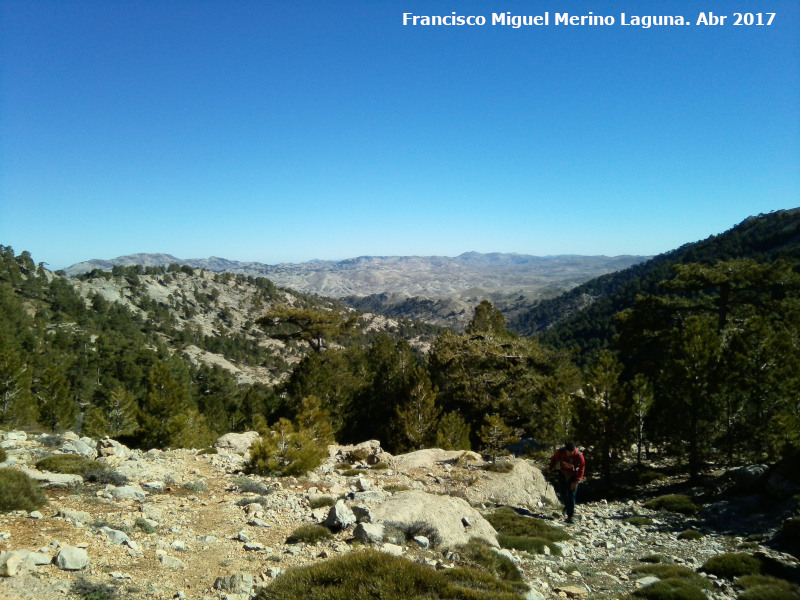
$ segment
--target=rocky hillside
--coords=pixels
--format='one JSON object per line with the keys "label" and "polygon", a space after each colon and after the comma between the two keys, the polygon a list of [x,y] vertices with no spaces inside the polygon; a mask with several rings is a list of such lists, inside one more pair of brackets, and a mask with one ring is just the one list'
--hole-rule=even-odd
{"label": "rocky hillside", "polygon": [[[279,288],[266,279],[228,273],[222,274],[200,269],[169,269],[146,270],[142,273],[97,271],[68,280],[90,306],[96,295],[107,302],[120,304],[137,316],[161,330],[164,338],[186,355],[196,364],[216,365],[234,373],[240,383],[274,383],[282,378],[291,366],[309,351],[307,344],[270,338],[254,322],[274,306],[336,308],[346,311],[350,309],[326,300]],[[362,313],[357,327],[363,336],[381,332],[405,336],[411,345],[426,350],[432,337],[432,329],[417,325],[406,319],[394,319],[372,313]]]}
{"label": "rocky hillside", "polygon": [[[751,494],[762,480],[751,472],[738,475],[739,495],[708,495],[708,489],[681,489],[706,501],[700,514],[690,515],[647,508],[644,501],[660,490],[643,488],[629,500],[585,502],[579,505],[577,525],[564,525],[551,488],[531,461],[515,459],[510,473],[487,472],[478,455],[430,449],[396,457],[382,451],[377,441],[354,447],[330,447],[330,458],[315,471],[299,478],[274,479],[242,475],[243,455],[254,435],[232,433],[218,440],[215,451],[132,451],[112,440],[34,435],[13,431],[0,434],[8,458],[0,467],[23,470],[38,479],[50,501],[40,510],[7,512],[0,522],[0,596],[6,600],[172,598],[245,600],[291,567],[313,564],[371,547],[438,569],[449,569],[464,562],[461,546],[468,538],[478,536],[514,563],[528,586],[527,599],[619,598],[658,579],[640,571],[643,557],[698,572],[709,558],[728,552],[750,552],[790,579],[798,576],[798,560],[772,547],[782,520],[791,514],[791,504]],[[525,518],[545,522],[565,536],[536,553],[501,548],[497,530],[488,522],[501,506],[510,507]],[[33,465],[44,456],[74,453],[96,461],[114,474],[101,483],[36,470]],[[726,600],[738,594],[729,580],[704,573],[710,600]],[[321,523],[329,535],[314,544],[298,533],[302,527]],[[668,480],[670,492],[681,487],[680,481]],[[690,529],[699,535],[680,535]]]}
{"label": "rocky hillside", "polygon": [[[474,305],[487,298],[511,316],[544,298],[553,297],[595,277],[620,270],[643,261],[647,257],[631,256],[555,256],[543,257],[515,254],[483,254],[471,252],[455,257],[362,257],[340,261],[313,261],[295,264],[268,265],[255,262],[238,262],[215,257],[204,259],[181,259],[168,254],[139,254],[124,256],[111,260],[93,260],[77,264],[65,269],[68,275],[87,273],[94,269],[109,270],[116,266],[140,265],[146,267],[180,264],[217,273],[231,273],[268,278],[277,285],[307,294],[342,299],[354,306],[382,313],[422,320],[439,325],[460,327],[468,322]],[[431,302],[439,305],[433,312],[427,304]]]}

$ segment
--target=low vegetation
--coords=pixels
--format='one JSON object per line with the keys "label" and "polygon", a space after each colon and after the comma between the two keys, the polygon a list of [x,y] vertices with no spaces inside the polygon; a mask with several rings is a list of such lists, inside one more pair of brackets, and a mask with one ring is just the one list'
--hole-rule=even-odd
{"label": "low vegetation", "polygon": [[569,534],[539,519],[524,516],[519,514],[511,508],[504,507],[485,517],[498,533],[498,541],[502,547],[524,551],[533,554],[543,554],[547,547],[552,555],[561,555],[561,549],[554,543],[570,539]]}
{"label": "low vegetation", "polygon": [[742,576],[759,574],[761,570],[761,561],[754,556],[748,553],[726,553],[709,558],[702,566],[701,570],[707,573],[720,577],[732,580]]}
{"label": "low vegetation", "polygon": [[522,600],[515,586],[482,570],[459,568],[443,571],[437,571],[429,567],[381,552],[367,549],[308,566],[290,569],[257,593],[256,600],[307,600],[311,598],[330,600],[347,600],[377,598],[388,600],[439,600],[459,598],[474,600]]}
{"label": "low vegetation", "polygon": [[37,483],[28,476],[20,471],[9,468],[0,468],[0,513],[8,512],[16,510],[32,511],[40,508],[47,504],[47,498]]}
{"label": "low vegetation", "polygon": [[743,590],[737,595],[738,600],[797,600],[800,596],[800,586],[785,580],[765,575],[747,575],[735,579],[734,584],[736,588]]}
{"label": "low vegetation", "polygon": [[303,525],[293,531],[291,535],[287,538],[286,543],[291,544],[296,544],[301,543],[314,545],[321,541],[332,538],[332,534],[330,530],[321,525],[312,523]]}
{"label": "low vegetation", "polygon": [[644,504],[645,507],[654,510],[674,512],[688,515],[696,513],[700,508],[694,503],[690,497],[680,494],[671,494],[651,499]]}

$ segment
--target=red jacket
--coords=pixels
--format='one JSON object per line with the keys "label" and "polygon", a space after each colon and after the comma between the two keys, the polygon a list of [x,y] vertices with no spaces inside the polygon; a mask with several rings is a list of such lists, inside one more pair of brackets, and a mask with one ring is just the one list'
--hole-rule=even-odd
{"label": "red jacket", "polygon": [[558,463],[560,466],[560,470],[568,480],[582,481],[585,473],[585,459],[581,452],[576,448],[572,456],[568,456],[565,449],[561,447],[553,456],[550,461],[550,469],[553,469]]}

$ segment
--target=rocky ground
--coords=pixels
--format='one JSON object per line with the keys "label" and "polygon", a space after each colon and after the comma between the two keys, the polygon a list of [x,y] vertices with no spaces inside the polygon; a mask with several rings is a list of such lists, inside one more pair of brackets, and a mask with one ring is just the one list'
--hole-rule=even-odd
{"label": "rocky ground", "polygon": [[[137,452],[108,441],[99,445],[100,459],[128,479],[128,485],[92,484],[40,474],[50,503],[38,511],[5,513],[0,522],[0,598],[11,600],[89,599],[116,598],[167,598],[244,600],[259,586],[266,585],[283,570],[351,552],[368,543],[364,527],[346,519],[382,522],[381,510],[389,507],[395,519],[424,517],[441,529],[442,546],[435,548],[389,540],[374,540],[376,547],[443,569],[459,560],[453,552],[458,536],[485,532],[482,516],[504,504],[568,530],[573,539],[559,543],[562,556],[510,552],[530,586],[530,600],[591,597],[619,598],[643,584],[633,570],[642,557],[659,553],[669,562],[697,568],[710,556],[748,546],[796,569],[797,560],[769,546],[788,506],[758,516],[751,512],[737,531],[736,506],[729,501],[708,504],[703,511],[708,518],[656,512],[643,507],[644,498],[580,503],[576,525],[563,523],[551,488],[530,461],[516,460],[512,473],[488,473],[477,455],[432,450],[394,457],[381,452],[377,442],[363,444],[362,451],[376,458],[359,463],[352,474],[337,468],[354,448],[331,447],[331,459],[306,477],[276,479],[242,476],[243,459],[235,444],[223,444],[216,455],[187,450]],[[51,438],[7,431],[0,436],[9,458],[3,466],[30,468],[40,457],[57,452],[97,453],[96,441],[66,439],[56,448]],[[313,545],[286,541],[300,525],[339,519],[340,528],[330,540]],[[718,580],[710,596],[719,600],[736,597],[729,583]],[[311,508],[320,497],[346,498],[337,508]],[[678,534],[693,525],[706,535],[695,541],[678,540]],[[632,515],[648,516],[653,523],[637,526],[625,520]],[[387,468],[373,468],[377,459]],[[756,533],[761,543],[746,538]]]}

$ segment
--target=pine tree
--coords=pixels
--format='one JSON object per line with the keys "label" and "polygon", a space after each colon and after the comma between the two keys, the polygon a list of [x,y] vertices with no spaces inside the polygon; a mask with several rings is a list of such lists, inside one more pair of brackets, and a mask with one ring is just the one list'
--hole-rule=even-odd
{"label": "pine tree", "polygon": [[631,428],[633,417],[632,405],[624,393],[619,380],[623,367],[612,352],[605,349],[587,369],[582,393],[578,394],[577,410],[579,439],[597,448],[601,456],[602,474],[607,479],[611,478],[611,464],[612,454],[622,450],[631,436]]}
{"label": "pine tree", "polygon": [[517,439],[512,430],[503,420],[499,415],[495,414],[486,416],[484,425],[479,432],[479,438],[483,445],[484,453],[490,457],[494,464],[500,455],[507,454],[506,448]]}
{"label": "pine tree", "polygon": [[470,428],[458,412],[452,411],[443,415],[438,423],[436,431],[435,444],[437,448],[448,450],[471,450],[470,437]]}
{"label": "pine tree", "polygon": [[415,366],[412,371],[408,385],[407,400],[397,408],[394,421],[395,425],[393,429],[397,432],[398,440],[395,446],[403,450],[416,450],[424,448],[434,441],[436,427],[441,410],[436,403],[436,393],[423,367]]}

